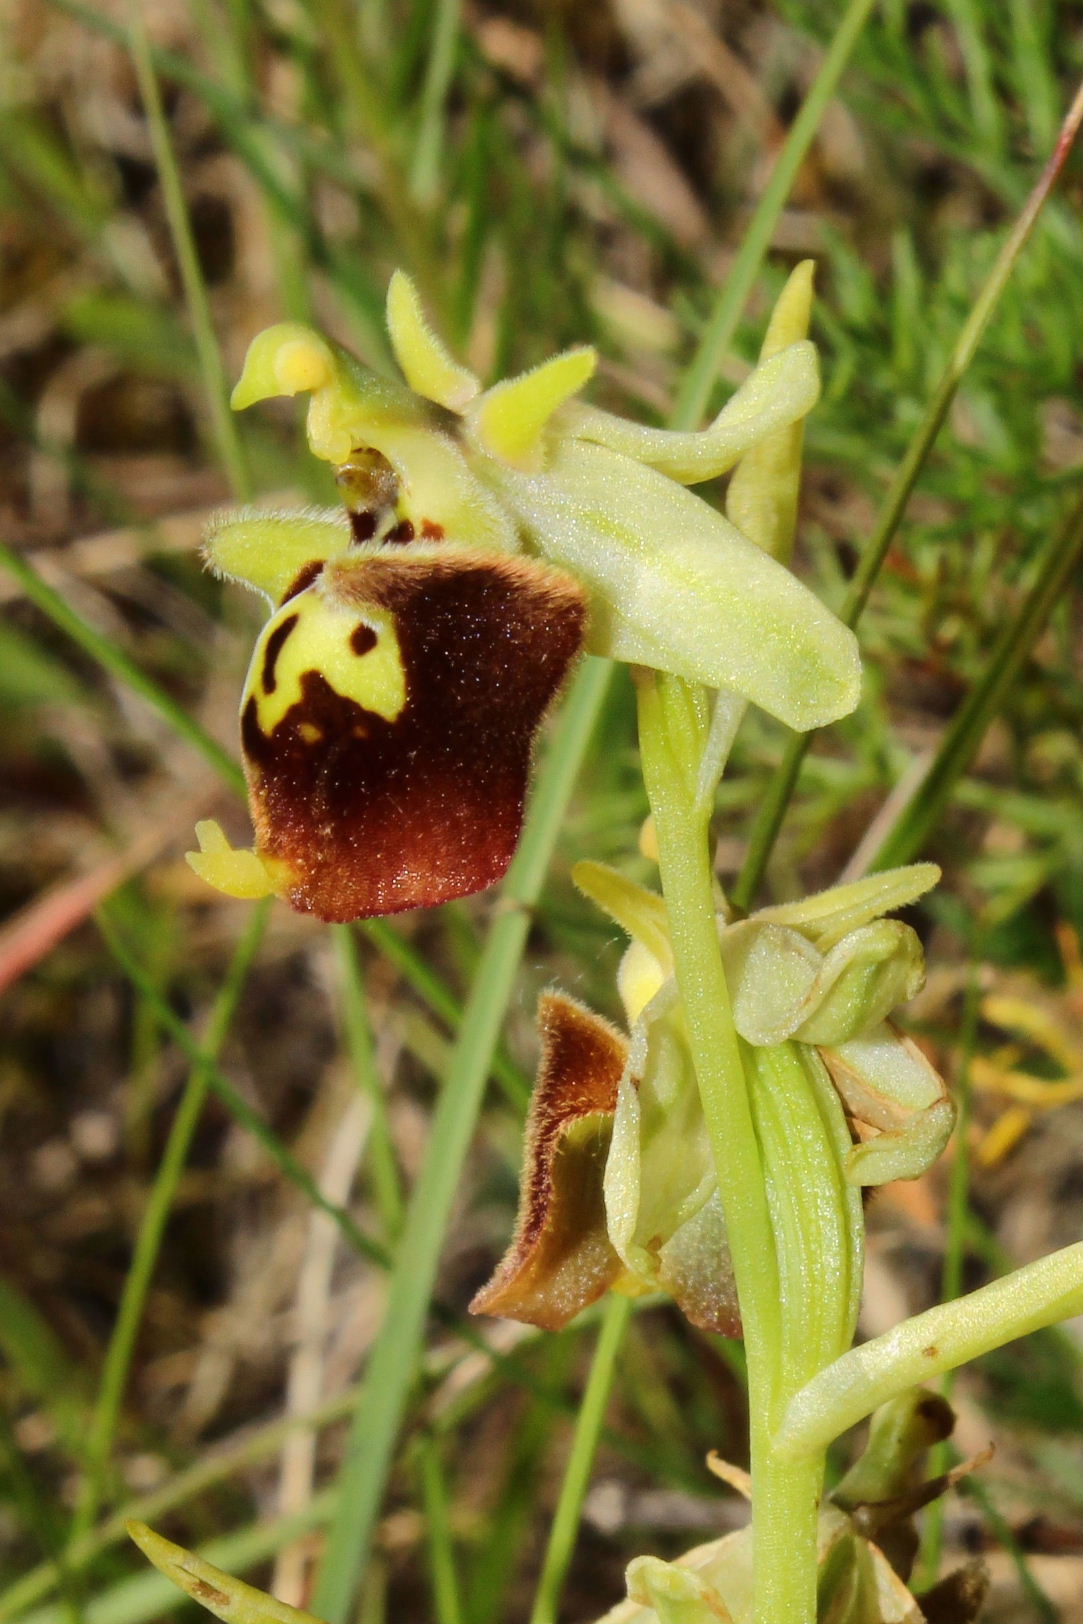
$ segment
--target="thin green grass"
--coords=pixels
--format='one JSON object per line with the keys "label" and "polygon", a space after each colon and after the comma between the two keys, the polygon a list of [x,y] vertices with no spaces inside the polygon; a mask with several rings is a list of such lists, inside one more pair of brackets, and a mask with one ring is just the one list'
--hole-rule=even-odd
{"label": "thin green grass", "polygon": [[242,501],[250,495],[250,481],[235,421],[229,407],[229,391],[222,357],[214,329],[204,276],[199,261],[180,174],[152,60],[142,0],[130,0],[130,48],[147,119],[159,179],[203,380],[218,456],[235,498]]}
{"label": "thin green grass", "polygon": [[336,927],[335,937],[340,983],[341,1016],[346,1050],[352,1065],[357,1085],[369,1103],[371,1114],[368,1149],[374,1195],[382,1234],[387,1242],[393,1242],[401,1228],[404,1210],[404,1200],[382,1084],[377,1071],[372,1032],[367,1013],[361,963],[354,937],[347,927]]}
{"label": "thin green grass", "polygon": [[214,1004],[205,1045],[207,1059],[196,1064],[181,1095],[140,1223],[88,1429],[85,1468],[71,1524],[69,1542],[74,1544],[90,1531],[108,1487],[108,1473],[136,1341],[164,1232],[210,1084],[207,1060],[213,1065],[224,1043],[266,927],[268,908],[265,903],[254,910]]}
{"label": "thin green grass", "polygon": [[617,1361],[632,1310],[631,1299],[612,1294],[607,1302],[587,1385],[584,1391],[533,1602],[530,1624],[549,1624],[558,1617],[561,1595],[573,1553],[583,1506],[609,1396],[616,1375]]}
{"label": "thin green grass", "polygon": [[[1083,87],[1067,113],[1054,150],[1017,221],[1006,238],[992,270],[975,301],[912,440],[884,498],[877,521],[841,608],[841,619],[856,627],[949,409],[1015,267],[1037,223],[1083,121]],[[813,734],[795,735],[785,751],[780,767],[750,832],[746,857],[733,892],[735,906],[746,909],[761,881]],[[1033,618],[1056,601],[1039,591],[1030,610],[1022,613],[1023,630],[1009,641],[1009,654],[1021,637],[1020,659],[1028,646],[1025,635],[1035,636],[1043,621]],[[938,811],[967,760],[964,748],[953,753],[936,785]],[[1073,517],[1066,528],[1067,542],[1056,549],[1049,579],[1060,582],[1063,553],[1073,554],[1076,521]],[[996,664],[990,660],[981,691],[1000,692]],[[881,856],[884,865],[901,860],[890,846]],[[966,725],[967,743],[972,752],[977,742],[969,719]],[[976,703],[987,722],[986,698]],[[919,833],[928,833],[929,823]]]}
{"label": "thin green grass", "polygon": [[400,1242],[383,1327],[374,1346],[352,1426],[338,1488],[338,1501],[312,1605],[331,1624],[343,1624],[350,1611],[357,1578],[365,1563],[388,1474],[395,1440],[406,1408],[447,1223],[530,922],[529,910],[537,899],[577,770],[589,743],[610,678],[605,664],[590,659],[582,668],[567,699],[528,813],[518,852],[501,890],[501,898],[469,999],[432,1123],[425,1162],[414,1188]]}
{"label": "thin green grass", "polygon": [[431,1436],[424,1436],[418,1444],[418,1469],[421,1485],[421,1504],[425,1520],[433,1603],[433,1615],[438,1624],[463,1624],[461,1589],[457,1568],[452,1514],[453,1498],[450,1492],[438,1444]]}

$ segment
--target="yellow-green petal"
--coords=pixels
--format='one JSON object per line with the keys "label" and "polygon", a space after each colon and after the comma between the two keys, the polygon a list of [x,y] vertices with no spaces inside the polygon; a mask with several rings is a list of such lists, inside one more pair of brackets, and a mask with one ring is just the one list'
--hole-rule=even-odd
{"label": "yellow-green petal", "polygon": [[470,371],[456,362],[426,322],[417,291],[411,279],[401,270],[396,270],[389,283],[386,312],[388,329],[393,351],[408,385],[414,392],[451,410],[460,411],[477,395],[480,385],[478,378]]}
{"label": "yellow-green petal", "polygon": [[597,364],[597,353],[589,347],[579,347],[565,352],[523,374],[495,385],[484,394],[469,415],[474,434],[480,446],[489,454],[516,467],[535,469],[541,465],[543,434],[553,414],[590,381]]}
{"label": "yellow-green petal", "polygon": [[783,352],[759,364],[706,430],[690,432],[672,431],[640,425],[585,404],[575,403],[563,412],[560,426],[570,435],[599,444],[645,464],[683,484],[692,485],[725,473],[758,440],[804,417],[816,403],[820,390],[819,367],[815,345],[805,340],[787,347]]}

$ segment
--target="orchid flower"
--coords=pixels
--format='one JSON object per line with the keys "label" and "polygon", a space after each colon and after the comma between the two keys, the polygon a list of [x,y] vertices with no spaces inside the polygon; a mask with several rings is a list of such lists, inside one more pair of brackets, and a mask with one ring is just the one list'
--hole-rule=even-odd
{"label": "orchid flower", "polygon": [[[281,894],[299,908],[340,920],[434,903],[483,888],[504,873],[518,838],[532,745],[543,717],[580,649],[670,672],[744,697],[801,731],[849,713],[857,702],[860,674],[854,635],[789,571],[685,486],[716,477],[802,420],[819,395],[817,352],[804,337],[763,358],[707,430],[688,434],[636,425],[578,400],[596,367],[595,351],[579,347],[489,389],[450,356],[426,324],[412,283],[396,272],[388,291],[387,326],[404,383],[377,377],[335,343],[294,322],[273,327],[253,340],[232,401],[240,409],[273,395],[310,394],[306,428],[311,451],[334,467],[344,510],[272,515],[244,511],[219,521],[206,542],[211,568],[262,593],[273,607],[252,659],[242,702],[242,740],[257,840],[256,851],[234,852],[216,824],[201,825],[195,870],[232,895]],[[795,271],[790,299],[807,300],[810,266]]]}
{"label": "orchid flower", "polygon": [[[736,1295],[728,1260],[725,1221],[675,981],[665,905],[662,898],[598,863],[579,863],[575,882],[632,937],[617,976],[630,1036],[560,994],[548,993],[541,1004],[542,1053],[529,1120],[517,1234],[493,1278],[474,1300],[473,1309],[558,1329],[606,1290],[668,1293],[692,1322],[721,1334],[739,1335]],[[719,918],[718,927],[737,1032],[745,1043],[751,1095],[769,1098],[784,1066],[801,1065],[818,1091],[835,1089],[857,1141],[836,1147],[849,1195],[839,1228],[860,1234],[859,1186],[918,1176],[942,1153],[955,1118],[944,1083],[918,1047],[889,1022],[890,1011],[918,991],[924,977],[920,942],[910,926],[882,916],[919,898],[939,877],[935,864],[919,864],[870,877],[735,921]],[[841,1287],[840,1316],[855,1314],[860,1268]]]}

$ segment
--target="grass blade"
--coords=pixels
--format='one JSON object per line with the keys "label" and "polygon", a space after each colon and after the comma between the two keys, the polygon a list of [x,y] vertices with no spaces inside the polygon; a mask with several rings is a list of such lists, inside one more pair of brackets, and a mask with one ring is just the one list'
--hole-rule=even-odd
{"label": "grass blade", "polygon": [[[846,624],[855,628],[951,404],[1015,266],[1040,217],[1043,208],[1063,168],[1083,118],[1083,90],[1081,86],[1065,118],[1053,152],[1019,216],[1008,235],[954,347],[941,379],[889,488],[840,613]],[[746,857],[731,896],[735,906],[747,909],[761,881],[813,734],[796,735],[789,743],[752,825]]]}
{"label": "grass blade", "polygon": [[130,0],[130,51],[146,114],[152,148],[203,377],[216,448],[236,499],[245,500],[250,494],[249,480],[235,420],[229,408],[229,390],[222,358],[215,334],[205,285],[151,55],[141,0]]}
{"label": "grass blade", "polygon": [[[205,1061],[194,1066],[179,1103],[146,1204],[104,1364],[98,1398],[89,1424],[85,1469],[72,1521],[69,1544],[85,1535],[94,1522],[103,1493],[107,1469],[144,1306],[166,1226],[191,1142],[203,1107],[210,1081]],[[263,905],[254,910],[223,983],[211,1015],[206,1051],[213,1062],[226,1036],[265,927],[268,909]]]}
{"label": "grass blade", "polygon": [[437,1624],[463,1624],[463,1614],[456,1568],[447,1483],[437,1441],[432,1435],[426,1435],[420,1443],[420,1465],[421,1493],[428,1549],[434,1616]]}
{"label": "grass blade", "polygon": [[178,736],[196,749],[229,786],[243,792],[243,774],[239,765],[177,702],[108,639],[83,620],[65,601],[20,555],[0,540],[0,563],[18,582],[26,598],[64,632],[88,655],[158,712]]}
{"label": "grass blade", "polygon": [[618,1355],[632,1312],[632,1300],[617,1294],[608,1295],[589,1376],[577,1419],[574,1434],[531,1613],[530,1624],[552,1624],[558,1613],[561,1594],[573,1554],[582,1508],[611,1390]]}
{"label": "grass blade", "polygon": [[606,663],[588,658],[573,683],[531,803],[520,848],[507,877],[466,1008],[432,1126],[424,1163],[413,1193],[398,1251],[384,1323],[374,1347],[358,1403],[337,1488],[336,1507],[312,1608],[330,1624],[344,1624],[351,1612],[356,1582],[367,1560],[398,1432],[414,1378],[428,1306],[449,1213],[476,1119],[493,1052],[530,927],[531,909],[539,893],[564,811],[608,687],[610,671]]}
{"label": "grass blade", "polygon": [[435,17],[430,23],[430,47],[421,99],[419,128],[410,175],[411,190],[416,201],[427,208],[433,204],[438,186],[440,161],[444,143],[444,108],[454,69],[456,47],[461,14],[461,0],[436,0]]}
{"label": "grass blade", "polygon": [[366,1008],[361,965],[355,937],[347,926],[336,926],[333,931],[339,972],[341,1020],[346,1048],[358,1086],[368,1101],[372,1112],[368,1143],[374,1193],[384,1238],[393,1238],[401,1227],[404,1204],[384,1093],[376,1067],[371,1028]]}
{"label": "grass blade", "polygon": [[709,396],[770,243],[780,214],[825,111],[876,0],[850,0],[814,81],[789,132],[772,174],[753,214],[705,332],[697,354],[687,372],[675,406],[672,427],[693,428],[704,416]]}
{"label": "grass blade", "polygon": [[1016,679],[1027,655],[1066,588],[1083,553],[1083,501],[1082,497],[1047,551],[1036,578],[1014,618],[1007,623],[992,650],[984,673],[959,709],[927,771],[869,866],[880,869],[908,862],[923,849],[955,787],[974,758],[987,729]]}
{"label": "grass blade", "polygon": [[205,1069],[210,1087],[238,1122],[251,1132],[284,1175],[292,1181],[311,1204],[332,1218],[351,1245],[363,1256],[383,1267],[389,1267],[390,1260],[384,1248],[363,1233],[347,1212],[325,1198],[316,1182],[238,1092],[181,1019],[161,997],[154,983],[129,951],[104,915],[99,915],[98,926],[109,950],[140,995],[150,1006],[163,1030],[167,1031],[193,1065]]}

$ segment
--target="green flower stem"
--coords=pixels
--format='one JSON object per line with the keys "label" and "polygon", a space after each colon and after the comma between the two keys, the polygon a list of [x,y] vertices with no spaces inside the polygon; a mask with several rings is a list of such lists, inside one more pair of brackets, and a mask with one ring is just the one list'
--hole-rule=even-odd
{"label": "green flower stem", "polygon": [[689,1039],[718,1176],[743,1323],[748,1362],[755,1564],[755,1618],[758,1624],[812,1624],[815,1615],[817,1510],[822,1479],[822,1457],[810,1456],[796,1464],[780,1461],[770,1442],[785,1394],[779,1392],[782,1334],[779,1270],[760,1150],[718,942],[714,885],[708,850],[708,816],[697,793],[699,766],[707,727],[703,695],[678,678],[642,672],[638,684],[640,745],[644,779],[654,818],[663,891],[668,908],[677,979],[688,1024]]}
{"label": "green flower stem", "polygon": [[208,1062],[213,1063],[224,1041],[266,924],[268,905],[262,904],[252,914],[214,1006],[206,1048],[208,1060],[196,1062],[179,1103],[142,1220],[104,1365],[97,1402],[89,1425],[85,1471],[71,1525],[70,1542],[78,1541],[88,1533],[96,1517],[139,1326],[165,1227],[210,1083]]}
{"label": "green flower stem", "polygon": [[1081,1242],[1051,1254],[965,1296],[930,1309],[840,1357],[800,1389],[788,1405],[775,1443],[779,1454],[790,1459],[810,1458],[883,1403],[912,1387],[1038,1329],[1083,1312],[1083,1246]]}
{"label": "green flower stem", "polygon": [[400,1242],[386,1310],[361,1390],[335,1495],[335,1512],[313,1601],[313,1611],[330,1624],[344,1624],[352,1612],[357,1581],[367,1561],[400,1426],[416,1373],[426,1315],[451,1208],[475,1125],[498,1036],[531,923],[531,915],[576,776],[608,686],[609,665],[593,659],[585,662],[573,685],[528,813],[521,845],[507,877],[470,994],[431,1129],[424,1165],[412,1194]]}
{"label": "green flower stem", "polygon": [[554,1624],[567,1571],[572,1557],[582,1509],[615,1370],[616,1361],[633,1308],[632,1299],[611,1293],[606,1301],[602,1323],[588,1381],[579,1410],[572,1443],[530,1617],[530,1624]]}

